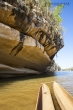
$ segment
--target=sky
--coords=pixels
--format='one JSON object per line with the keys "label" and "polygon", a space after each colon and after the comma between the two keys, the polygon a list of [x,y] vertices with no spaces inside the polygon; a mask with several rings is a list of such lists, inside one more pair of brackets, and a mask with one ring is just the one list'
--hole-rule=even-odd
{"label": "sky", "polygon": [[[65,3],[64,8],[62,10],[61,16],[63,19],[62,24],[65,29],[65,31],[63,35],[64,41],[64,47],[60,50],[59,51],[57,54],[57,58],[55,55],[55,59],[54,57],[56,63],[62,68],[62,69],[67,68],[73,67],[73,0],[59,0],[61,1],[57,0],[51,0],[52,3],[56,2],[54,3]],[[56,4],[52,4],[54,5]],[[66,4],[67,3],[69,4]]]}

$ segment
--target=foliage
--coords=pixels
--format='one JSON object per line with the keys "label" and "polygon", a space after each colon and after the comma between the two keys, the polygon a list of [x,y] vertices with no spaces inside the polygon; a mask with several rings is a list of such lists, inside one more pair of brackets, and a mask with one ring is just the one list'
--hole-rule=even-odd
{"label": "foliage", "polygon": [[64,8],[64,5],[58,5],[60,6],[56,6],[53,12],[54,17],[56,21],[60,23],[61,21],[62,23],[62,18],[60,16],[62,8]]}
{"label": "foliage", "polygon": [[50,8],[51,7],[51,3],[50,0],[39,0],[41,10],[42,9],[45,13],[47,11],[47,7]]}

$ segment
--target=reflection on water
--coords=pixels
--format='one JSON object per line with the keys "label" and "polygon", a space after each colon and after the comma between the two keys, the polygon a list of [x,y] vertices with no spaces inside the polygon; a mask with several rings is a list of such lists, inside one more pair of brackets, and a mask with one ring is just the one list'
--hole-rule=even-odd
{"label": "reflection on water", "polygon": [[[55,80],[61,84],[73,97],[73,72],[56,72],[54,73],[48,73],[40,75],[37,75],[26,77],[10,78],[6,79],[8,78],[4,79],[0,79],[0,110],[35,110],[36,100],[37,100],[37,96],[39,88],[41,85],[41,83],[49,82],[51,81],[55,81]],[[57,102],[54,96],[52,87],[52,83],[48,84],[47,84],[51,91],[53,97],[54,103],[56,110],[60,110],[59,105],[58,107]]]}

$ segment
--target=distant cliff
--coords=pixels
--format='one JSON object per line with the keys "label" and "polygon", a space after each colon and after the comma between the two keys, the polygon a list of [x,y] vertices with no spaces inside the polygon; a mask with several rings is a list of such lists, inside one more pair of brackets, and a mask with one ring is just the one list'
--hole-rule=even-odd
{"label": "distant cliff", "polygon": [[52,60],[51,65],[47,67],[46,71],[51,71],[52,72],[57,71],[61,71],[61,67],[57,64],[56,63],[54,60]]}
{"label": "distant cliff", "polygon": [[73,71],[73,67],[69,68],[61,69],[64,71]]}

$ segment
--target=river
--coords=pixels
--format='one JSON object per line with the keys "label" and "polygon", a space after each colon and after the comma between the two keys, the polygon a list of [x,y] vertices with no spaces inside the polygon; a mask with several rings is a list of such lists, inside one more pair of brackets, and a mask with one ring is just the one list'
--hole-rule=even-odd
{"label": "river", "polygon": [[[57,81],[59,83],[73,96],[73,72],[71,71],[69,72],[62,72],[48,73],[40,75],[38,75],[22,77],[8,78],[0,79],[0,110],[35,110],[36,103],[37,99],[37,95],[38,95],[39,88],[41,85],[41,83],[49,82],[53,81]],[[52,87],[52,83],[50,83],[46,85],[50,88],[50,89],[53,97],[55,109],[57,110],[61,110],[59,106],[58,104],[57,106],[57,102],[54,96]]]}

